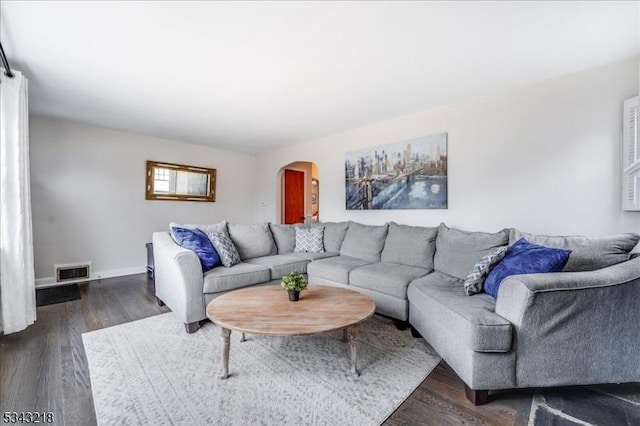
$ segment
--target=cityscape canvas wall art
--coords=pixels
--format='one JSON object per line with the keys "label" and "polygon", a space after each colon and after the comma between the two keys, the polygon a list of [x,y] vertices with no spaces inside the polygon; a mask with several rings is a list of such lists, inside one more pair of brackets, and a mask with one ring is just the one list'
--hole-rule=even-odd
{"label": "cityscape canvas wall art", "polygon": [[447,133],[441,133],[399,142],[347,152],[345,156],[345,178],[346,210],[387,209],[446,209],[448,205],[447,170]]}

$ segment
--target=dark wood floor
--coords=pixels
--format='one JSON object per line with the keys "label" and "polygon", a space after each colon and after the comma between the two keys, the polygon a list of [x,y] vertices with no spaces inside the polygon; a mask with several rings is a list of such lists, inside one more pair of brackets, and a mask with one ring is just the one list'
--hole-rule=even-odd
{"label": "dark wood floor", "polygon": [[156,306],[152,281],[142,274],[132,276],[95,281],[81,287],[81,299],[49,306],[37,307],[37,322],[22,332],[4,336],[0,345],[0,414],[6,412],[53,412],[57,425],[91,425],[96,424],[88,367],[81,337],[81,333],[120,324],[167,312],[168,308]]}
{"label": "dark wood floor", "polygon": [[[82,333],[167,312],[168,308],[156,306],[152,281],[143,274],[97,281],[81,287],[81,300],[37,308],[37,322],[22,332],[5,336],[0,344],[0,412],[54,412],[55,424],[84,425],[96,424],[88,368],[81,337]],[[487,405],[475,407],[465,397],[462,382],[443,361],[384,424],[391,425],[527,425],[533,390],[523,390],[493,393]]]}

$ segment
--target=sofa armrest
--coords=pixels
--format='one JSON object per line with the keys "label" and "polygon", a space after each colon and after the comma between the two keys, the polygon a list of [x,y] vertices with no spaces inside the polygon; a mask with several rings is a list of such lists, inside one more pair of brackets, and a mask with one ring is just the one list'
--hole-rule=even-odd
{"label": "sofa armrest", "polygon": [[176,244],[168,232],[154,232],[153,237],[155,292],[157,297],[161,300],[185,323],[192,323],[206,318],[203,287],[204,283],[202,268],[199,259],[195,253]]}
{"label": "sofa armrest", "polygon": [[501,284],[496,303],[496,312],[514,325],[515,334],[514,338],[517,363],[516,368],[516,382],[518,387],[627,382],[640,380],[640,351],[636,350],[640,337],[640,257],[609,267],[594,271],[582,272],[519,275],[506,278]]}
{"label": "sofa armrest", "polygon": [[637,290],[640,291],[640,257],[628,261],[595,271],[516,275],[508,277],[501,283],[496,302],[496,312],[516,325],[520,325],[527,308],[531,308],[536,297],[544,293],[559,292],[572,292],[591,289],[599,289],[624,284],[635,285]]}

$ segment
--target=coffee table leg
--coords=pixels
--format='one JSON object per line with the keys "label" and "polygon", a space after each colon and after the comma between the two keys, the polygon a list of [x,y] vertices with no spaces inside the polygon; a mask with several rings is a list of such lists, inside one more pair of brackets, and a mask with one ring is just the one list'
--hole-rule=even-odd
{"label": "coffee table leg", "polygon": [[349,327],[349,344],[351,360],[351,372],[358,376],[360,375],[357,369],[357,348],[356,339],[358,335],[359,331],[359,323]]}
{"label": "coffee table leg", "polygon": [[245,334],[243,331],[242,336],[240,342],[245,342],[246,340]]}
{"label": "coffee table leg", "polygon": [[228,368],[229,358],[230,342],[230,338],[231,330],[227,329],[221,327],[222,347],[222,372],[221,379],[226,379],[229,377]]}

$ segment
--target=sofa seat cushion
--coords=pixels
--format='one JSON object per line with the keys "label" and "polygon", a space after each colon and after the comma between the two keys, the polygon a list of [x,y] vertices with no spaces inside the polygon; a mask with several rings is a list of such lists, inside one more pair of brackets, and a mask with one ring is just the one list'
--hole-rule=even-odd
{"label": "sofa seat cushion", "polygon": [[316,278],[325,279],[344,284],[349,284],[349,273],[354,269],[372,263],[361,259],[347,256],[339,256],[312,261],[307,267],[307,274]]}
{"label": "sofa seat cushion", "polygon": [[259,283],[270,281],[271,277],[271,273],[269,267],[262,265],[253,264],[242,262],[229,267],[219,267],[207,272],[204,276],[204,293],[214,293],[232,290]]}
{"label": "sofa seat cushion", "polygon": [[300,253],[293,253],[287,254],[287,256],[296,258],[300,258],[307,259],[313,261],[333,257],[340,256],[339,252],[323,252],[317,253],[305,252]]}
{"label": "sofa seat cushion", "polygon": [[407,288],[410,282],[429,273],[429,269],[388,262],[381,262],[359,267],[351,271],[349,277],[349,281],[350,285],[374,291],[405,300],[407,297]]}
{"label": "sofa seat cushion", "polygon": [[271,272],[271,280],[282,278],[285,275],[295,271],[305,274],[307,269],[307,264],[311,261],[308,259],[286,255],[274,255],[272,256],[267,256],[249,259],[245,261],[247,263],[265,266],[269,268]]}
{"label": "sofa seat cushion", "polygon": [[434,272],[428,275],[413,281],[409,286],[407,292],[411,304],[420,305],[430,316],[437,327],[446,327],[448,332],[470,349],[477,352],[508,352],[512,345],[512,326],[509,321],[495,313],[495,302],[488,294],[480,294],[469,297],[465,295],[462,280],[438,272]]}

